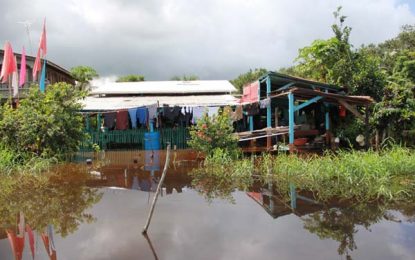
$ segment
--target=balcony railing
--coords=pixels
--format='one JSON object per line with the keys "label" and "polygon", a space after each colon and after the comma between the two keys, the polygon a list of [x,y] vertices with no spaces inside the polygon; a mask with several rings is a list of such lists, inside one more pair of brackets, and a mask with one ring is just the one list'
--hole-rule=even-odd
{"label": "balcony railing", "polygon": [[[1,84],[0,82],[0,98],[3,99],[7,99],[13,96],[13,89],[10,89],[8,84]],[[21,98],[26,96],[30,88],[30,85],[33,83],[31,82],[27,82],[21,87],[19,87],[19,89],[17,97]]]}

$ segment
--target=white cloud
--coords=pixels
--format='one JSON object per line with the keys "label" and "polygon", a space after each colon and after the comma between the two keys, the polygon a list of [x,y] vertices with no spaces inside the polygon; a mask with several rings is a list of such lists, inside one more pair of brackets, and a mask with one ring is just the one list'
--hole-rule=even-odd
{"label": "white cloud", "polygon": [[310,43],[313,39],[330,37],[332,33],[330,27],[334,20],[332,13],[338,5],[342,5],[344,14],[348,16],[347,24],[353,27],[351,39],[356,48],[361,44],[376,43],[394,37],[402,24],[415,23],[415,16],[411,11],[409,5],[399,0],[373,0],[337,1],[317,0],[313,1],[301,0],[290,1],[286,0],[214,0],[210,1],[168,0],[143,1],[75,0],[65,2],[32,0],[17,1],[9,0],[0,1],[2,8],[0,19],[5,29],[0,32],[0,42],[10,38],[15,47],[27,43],[27,38],[22,27],[16,21],[36,18],[37,22],[33,25],[32,40],[36,48],[40,31],[42,17],[47,16],[49,58],[67,68],[82,64],[92,66],[102,75],[141,73],[148,79],[167,79],[176,74],[197,74],[203,79],[230,79],[250,68],[263,67],[272,70],[282,66],[289,66],[297,54],[298,49]]}

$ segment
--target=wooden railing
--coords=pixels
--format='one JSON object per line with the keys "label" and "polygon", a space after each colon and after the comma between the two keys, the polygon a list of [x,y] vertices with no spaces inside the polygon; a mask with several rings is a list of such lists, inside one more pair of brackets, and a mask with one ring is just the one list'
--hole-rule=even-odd
{"label": "wooden railing", "polygon": [[[0,98],[3,99],[7,99],[13,96],[13,90],[9,88],[8,84],[1,84],[0,82]],[[25,97],[29,91],[31,83],[26,83],[22,86],[24,87],[19,87],[18,96],[20,98]]]}
{"label": "wooden railing", "polygon": [[[83,141],[79,150],[84,151],[92,150],[94,144],[98,145],[102,150],[121,149],[144,149],[144,133],[149,131],[146,129],[142,128],[140,129],[120,130],[116,130],[105,132],[95,132],[97,131],[88,132],[89,137]],[[166,128],[155,130],[160,132],[160,139],[161,149],[166,149],[168,143],[170,143],[173,148],[182,149],[188,148],[187,142],[190,138],[189,129],[182,127],[177,128]]]}

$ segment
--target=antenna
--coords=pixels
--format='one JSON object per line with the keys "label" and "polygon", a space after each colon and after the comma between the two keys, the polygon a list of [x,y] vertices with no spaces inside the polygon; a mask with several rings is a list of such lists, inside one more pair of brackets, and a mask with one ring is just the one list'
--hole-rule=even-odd
{"label": "antenna", "polygon": [[29,47],[30,55],[34,56],[33,55],[32,42],[31,40],[30,29],[32,25],[35,22],[27,20],[25,21],[21,21],[16,23],[22,24],[25,27],[27,35],[29,42]]}

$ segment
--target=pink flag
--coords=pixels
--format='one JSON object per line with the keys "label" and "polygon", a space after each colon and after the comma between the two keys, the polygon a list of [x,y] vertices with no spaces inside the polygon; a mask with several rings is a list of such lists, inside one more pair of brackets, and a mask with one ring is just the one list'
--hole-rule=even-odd
{"label": "pink flag", "polygon": [[40,49],[38,49],[37,55],[34,63],[32,71],[33,81],[35,81],[37,77],[37,73],[41,70],[40,53]]}
{"label": "pink flag", "polygon": [[21,58],[20,74],[19,79],[19,86],[21,87],[25,84],[26,78],[26,63],[25,50],[23,46],[23,48]]}
{"label": "pink flag", "polygon": [[44,20],[43,29],[41,35],[39,47],[39,49],[43,50],[42,51],[42,58],[47,54],[47,50],[46,37],[46,25],[45,27],[46,21],[46,17]]}
{"label": "pink flag", "polygon": [[8,76],[12,73],[17,70],[16,62],[15,61],[12,48],[9,42],[6,42],[4,48],[4,55],[1,72],[0,75],[0,79],[2,79],[2,83],[4,83],[8,81]]}
{"label": "pink flag", "polygon": [[[18,95],[18,74],[17,70],[12,73],[12,83],[11,83],[13,91],[13,97],[17,97]],[[14,57],[15,61],[16,64],[16,57]]]}

